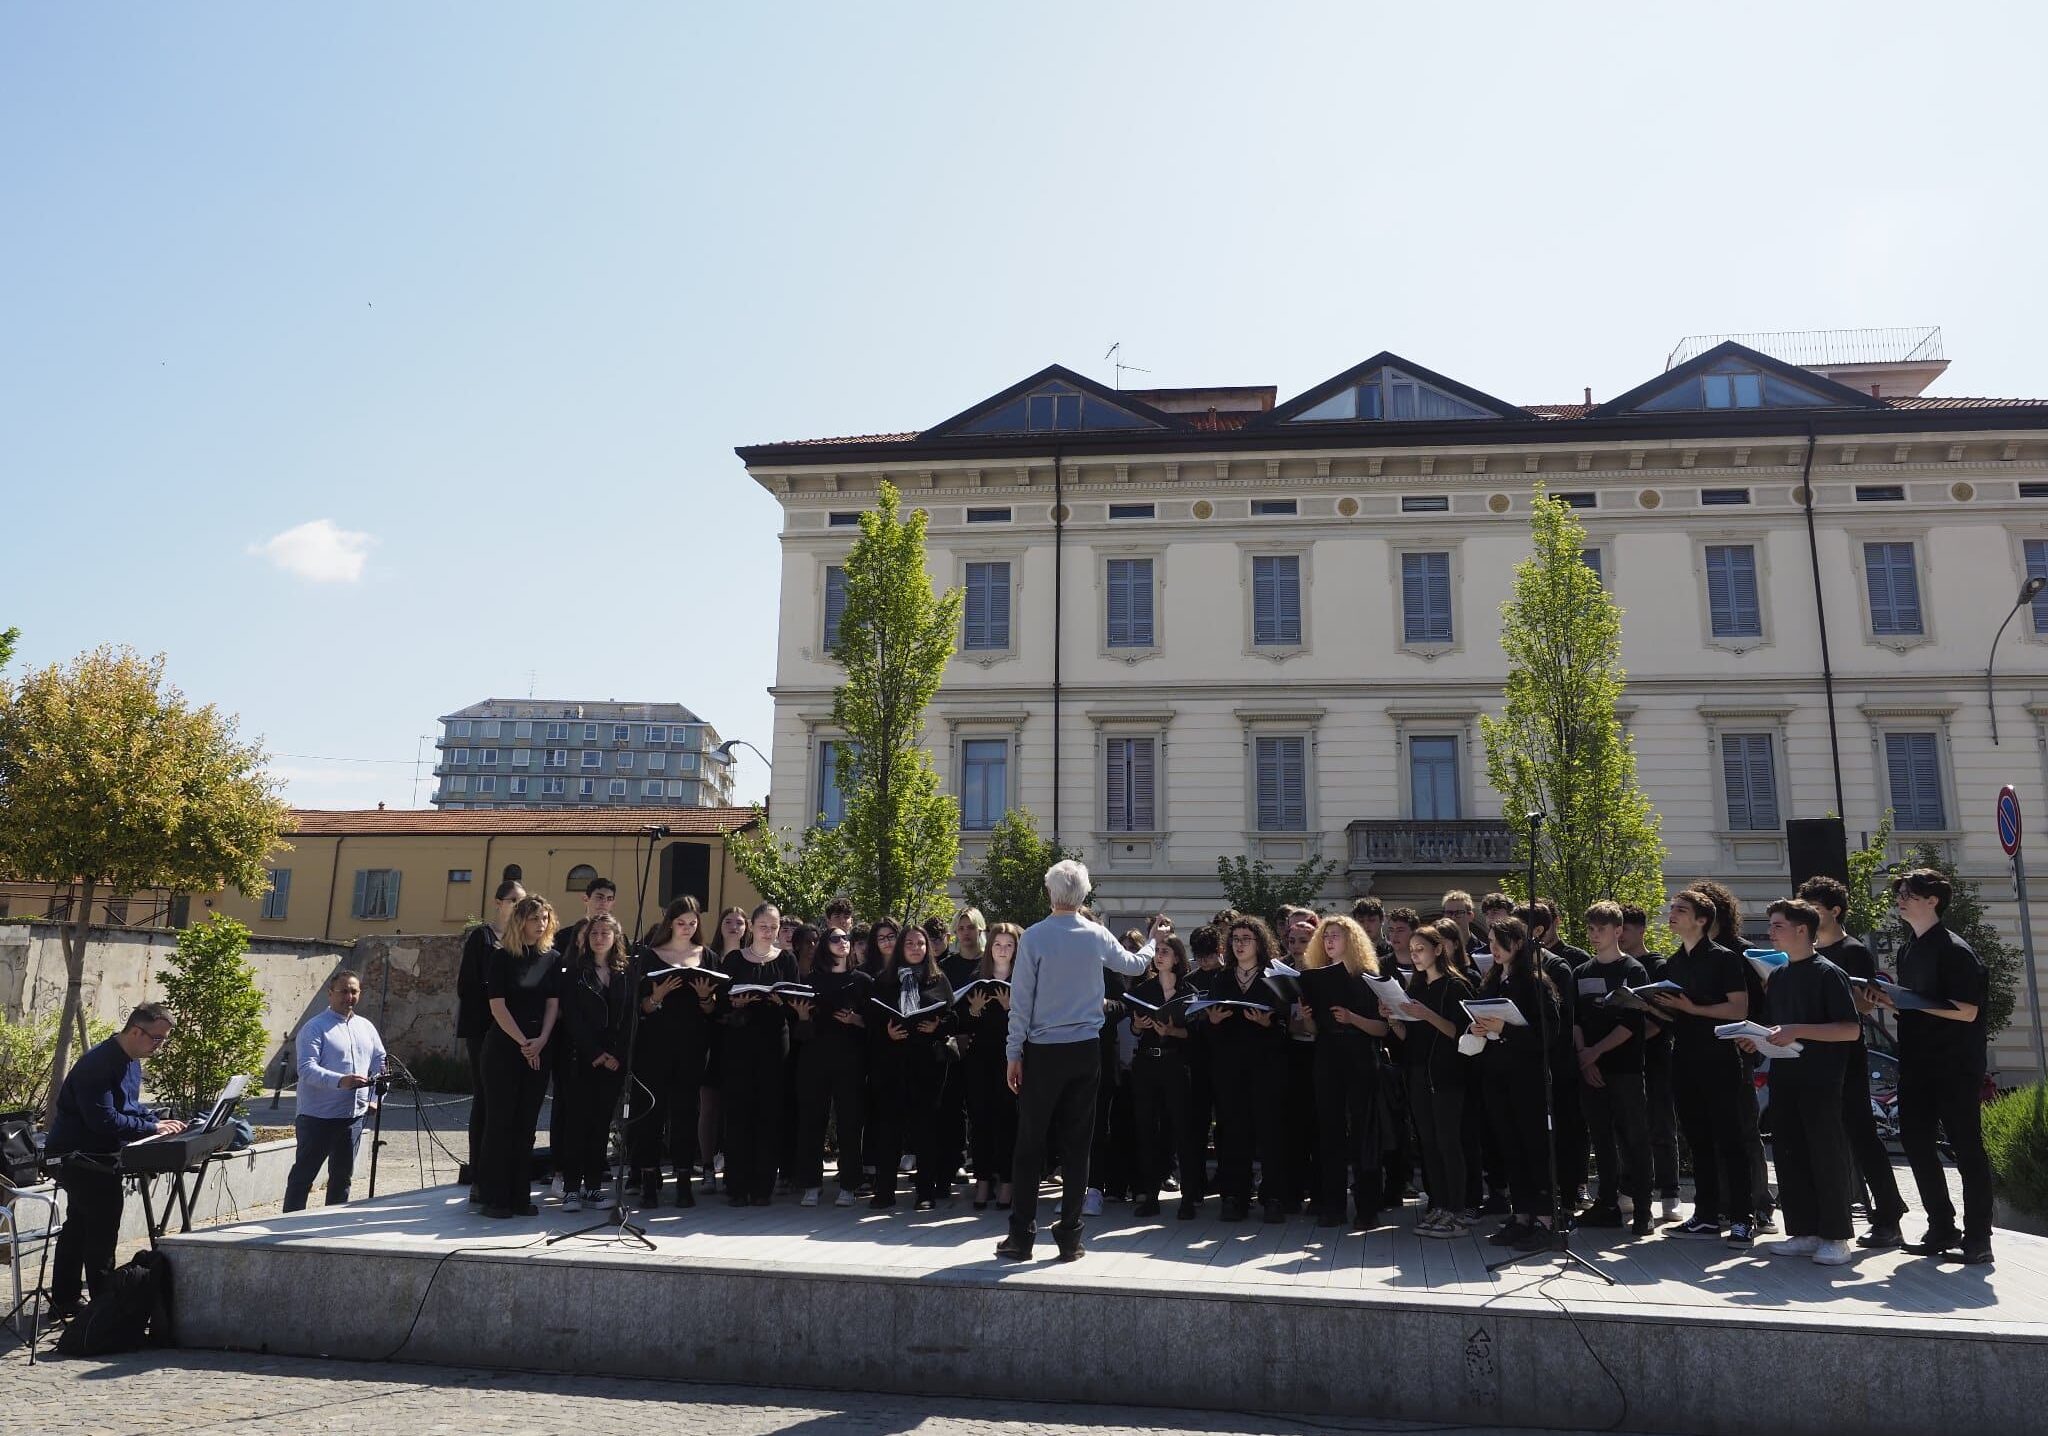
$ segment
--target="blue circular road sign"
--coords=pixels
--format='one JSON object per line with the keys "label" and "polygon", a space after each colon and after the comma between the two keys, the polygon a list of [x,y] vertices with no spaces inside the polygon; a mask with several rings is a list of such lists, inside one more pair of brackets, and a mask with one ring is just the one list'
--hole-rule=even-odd
{"label": "blue circular road sign", "polygon": [[2001,789],[1996,804],[1996,823],[2000,842],[2007,856],[2013,857],[2020,848],[2022,831],[2020,808],[2015,789],[2010,784]]}

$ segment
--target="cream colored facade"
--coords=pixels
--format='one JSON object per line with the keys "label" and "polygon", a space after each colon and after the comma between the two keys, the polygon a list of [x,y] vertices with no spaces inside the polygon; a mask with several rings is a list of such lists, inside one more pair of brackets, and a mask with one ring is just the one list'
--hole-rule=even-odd
{"label": "cream colored facade", "polygon": [[[1010,643],[955,657],[926,732],[944,781],[959,788],[967,742],[1000,744],[1004,805],[1025,807],[1091,864],[1102,910],[1117,922],[1162,907],[1187,922],[1218,906],[1217,856],[1249,853],[1285,867],[1310,854],[1338,861],[1328,897],[1368,891],[1427,908],[1447,886],[1488,887],[1505,871],[1501,804],[1486,782],[1478,715],[1498,711],[1505,666],[1497,641],[1499,612],[1526,553],[1532,485],[1575,497],[1606,583],[1625,611],[1626,715],[1644,787],[1662,818],[1672,879],[1717,875],[1754,903],[1787,890],[1785,820],[1836,811],[1835,752],[1852,848],[1889,807],[1911,806],[1930,827],[1901,837],[1940,843],[1977,879],[2009,932],[2014,909],[1990,814],[1999,784],[2014,782],[2037,824],[2048,819],[2048,638],[2022,610],[1999,648],[1997,746],[1985,694],[1985,656],[2027,573],[2027,541],[2048,542],[2048,409],[1945,407],[1664,416],[1655,422],[1569,418],[1437,426],[1428,442],[1406,442],[1398,424],[1294,437],[1286,425],[1155,435],[1144,445],[1083,432],[1050,436],[1039,446],[883,440],[888,457],[864,462],[858,442],[742,450],[751,474],[784,503],[772,812],[785,828],[817,809],[836,667],[822,650],[827,575],[857,533],[831,517],[865,505],[884,476],[930,515],[930,573],[939,586],[962,585],[968,563],[1008,563]],[[1754,636],[1716,636],[1708,587],[1708,547],[1752,550],[1760,623]],[[1129,557],[1152,560],[1154,630],[1147,646],[1116,648],[1106,642],[1108,563]],[[1409,552],[1448,555],[1450,639],[1412,642],[1404,626],[1403,562]],[[1139,831],[1111,831],[1108,749],[1125,736],[1153,740],[1152,820]],[[1253,565],[1267,555],[1294,559],[1301,589],[1298,643],[1255,641]],[[1260,739],[1302,740],[1305,810],[1277,829],[1259,819]],[[1887,635],[1873,618],[1872,558],[1912,555],[1921,633]],[[1767,738],[1776,823],[1734,827],[1725,757],[1747,753]],[[1810,462],[1819,580],[1834,671],[1833,745],[1802,489]],[[2009,1073],[2027,1065],[2024,1000],[1994,1059]],[[1934,767],[1905,773],[1912,791],[1893,794],[1893,759],[1931,755]],[[1431,756],[1429,793],[1417,794],[1416,739]],[[1745,505],[1703,503],[1703,490],[1746,490]],[[1003,509],[1009,521],[968,522],[969,510]],[[1055,587],[1061,648],[1055,721]],[[981,844],[968,833],[961,862],[972,865]],[[1055,501],[1069,512],[1056,547]]]}

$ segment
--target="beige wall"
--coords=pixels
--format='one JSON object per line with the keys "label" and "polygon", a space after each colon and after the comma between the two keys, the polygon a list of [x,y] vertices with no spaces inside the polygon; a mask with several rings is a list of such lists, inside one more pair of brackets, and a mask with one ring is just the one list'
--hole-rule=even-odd
{"label": "beige wall", "polygon": [[[564,925],[583,915],[581,894],[570,889],[567,875],[581,864],[614,881],[618,888],[617,914],[630,926],[638,909],[640,868],[647,849],[631,835],[294,835],[291,851],[278,854],[272,866],[292,871],[286,910],[281,919],[263,919],[260,899],[229,890],[193,903],[195,922],[212,909],[237,918],[258,934],[348,940],[364,937],[458,932],[469,922],[491,916],[493,892],[507,865],[519,865],[525,887],[554,903]],[[758,896],[725,855],[722,837],[665,838],[661,848],[678,841],[708,846],[711,906],[752,905]],[[356,872],[382,868],[400,871],[398,911],[393,919],[372,921],[351,916]],[[660,847],[648,877],[645,920],[651,923],[659,910]],[[468,882],[449,881],[456,870],[470,873]]]}
{"label": "beige wall", "polygon": [[[1459,737],[1466,816],[1499,817],[1500,799],[1486,784],[1477,715],[1498,710],[1505,671],[1497,618],[1528,548],[1529,485],[1596,492],[1599,507],[1580,512],[1624,616],[1625,714],[1644,786],[1663,819],[1671,876],[1720,875],[1753,901],[1782,893],[1789,864],[1782,835],[1728,832],[1717,743],[1722,732],[1771,732],[1782,817],[1821,817],[1836,808],[1807,535],[1798,499],[1804,440],[1716,442],[1233,456],[1193,452],[1165,461],[1067,456],[1059,835],[1097,870],[1099,905],[1114,915],[1164,906],[1185,921],[1217,905],[1216,856],[1249,852],[1286,865],[1311,852],[1339,860],[1332,899],[1367,885],[1386,898],[1420,899],[1501,874],[1343,871],[1348,823],[1410,816],[1403,739],[1421,732]],[[1999,784],[2015,782],[2037,826],[2048,822],[2048,646],[2023,612],[2007,632],[1999,660],[1999,745],[1992,744],[1982,670],[1992,636],[2024,578],[2023,540],[2048,537],[2048,501],[2020,499],[2018,482],[2048,480],[2048,446],[2036,432],[1830,438],[1814,455],[1818,548],[1834,668],[1846,822],[1852,847],[1890,804],[1880,745],[1890,726],[1938,733],[1947,827],[1933,834],[1982,885],[1995,922],[2018,926],[1989,814]],[[958,584],[967,558],[1008,558],[1014,567],[1011,651],[955,657],[925,733],[943,782],[957,790],[963,736],[1010,738],[1010,798],[1050,825],[1053,803],[1051,464],[1043,459],[972,470],[968,459],[890,475],[931,518],[928,568],[940,587]],[[824,566],[841,560],[858,533],[827,525],[827,512],[867,504],[877,472],[840,467],[828,476],[788,468],[754,472],[785,504],[772,814],[786,832],[812,814],[837,668],[819,652]],[[1160,835],[1133,843],[1103,832],[1101,738],[1121,730],[1159,737]],[[1309,832],[1278,837],[1253,831],[1249,745],[1259,731],[1300,731],[1311,739]],[[1102,648],[1102,559],[1151,553],[1160,569],[1157,648],[1129,663]],[[1870,634],[1861,545],[1890,538],[1916,542],[1926,639],[1890,645]],[[1304,560],[1304,647],[1276,659],[1249,644],[1248,555],[1295,552]],[[1708,634],[1703,549],[1723,541],[1756,545],[1765,629],[1762,641],[1729,646]],[[1456,641],[1442,651],[1418,652],[1402,643],[1398,554],[1407,546],[1451,551]],[[1702,507],[1701,487],[1748,487],[1749,507]],[[1857,503],[1856,484],[1904,484],[1905,503]],[[1296,497],[1297,518],[1251,518],[1251,499]],[[966,525],[967,504],[1014,506],[1011,524]],[[1449,513],[1402,513],[1402,494],[1449,494]],[[1156,503],[1155,520],[1109,522],[1110,501]],[[2029,1064],[2018,1024],[1993,1056],[2009,1070]],[[979,858],[979,840],[966,836],[962,866]]]}

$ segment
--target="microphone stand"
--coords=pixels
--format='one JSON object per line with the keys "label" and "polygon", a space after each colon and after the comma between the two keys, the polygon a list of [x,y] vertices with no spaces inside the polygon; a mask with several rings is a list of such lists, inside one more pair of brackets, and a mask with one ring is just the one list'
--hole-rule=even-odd
{"label": "microphone stand", "polygon": [[[1566,1272],[1576,1267],[1609,1286],[1617,1285],[1613,1278],[1570,1248],[1570,1236],[1564,1223],[1556,1153],[1554,1076],[1551,1058],[1553,1039],[1549,1005],[1538,1001],[1538,1027],[1543,1056],[1543,1084],[1549,1188],[1551,1196],[1550,1241],[1548,1247],[1513,1254],[1486,1265],[1490,1273],[1532,1257],[1563,1260]],[[1538,831],[1546,815],[1540,811],[1528,813],[1529,849],[1527,901],[1533,907],[1536,900],[1536,855]],[[1541,975],[1540,961],[1536,970]]]}
{"label": "microphone stand", "polygon": [[[627,984],[629,1010],[625,1058],[622,1068],[622,1079],[610,1120],[611,1168],[613,1205],[600,1219],[586,1226],[549,1237],[543,1245],[550,1246],[574,1238],[611,1230],[615,1239],[630,1239],[650,1251],[657,1249],[642,1227],[631,1220],[628,1207],[628,1124],[639,1118],[631,1113],[629,1100],[635,1080],[634,1064],[641,1013],[638,978],[629,962],[626,972],[615,974],[614,980]],[[643,931],[645,899],[655,843],[669,832],[665,826],[651,825],[641,831],[648,841],[641,873],[636,908],[635,933]]]}
{"label": "microphone stand", "polygon": [[383,1142],[381,1128],[384,1102],[390,1090],[390,1076],[380,1074],[373,1084],[372,1089],[374,1101],[372,1121],[372,1151],[369,1175],[368,1199],[374,1202],[376,1195],[378,1160]]}

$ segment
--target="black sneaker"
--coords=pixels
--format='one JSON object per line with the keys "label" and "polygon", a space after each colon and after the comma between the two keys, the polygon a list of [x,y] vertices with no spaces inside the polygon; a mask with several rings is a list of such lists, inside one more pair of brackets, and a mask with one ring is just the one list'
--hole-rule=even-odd
{"label": "black sneaker", "polygon": [[999,1243],[995,1251],[996,1258],[1003,1261],[1022,1262],[1033,1260],[1032,1243],[1011,1236]]}
{"label": "black sneaker", "polygon": [[1722,1234],[1722,1229],[1717,1220],[1696,1213],[1693,1217],[1682,1223],[1667,1230],[1667,1234],[1682,1238],[1697,1239],[1718,1239]]}
{"label": "black sneaker", "polygon": [[1633,1217],[1631,1227],[1632,1236],[1645,1237],[1652,1235],[1654,1230],[1653,1221],[1647,1209],[1639,1209]]}
{"label": "black sneaker", "polygon": [[1624,1224],[1624,1219],[1618,1205],[1596,1204],[1587,1208],[1579,1214],[1576,1220],[1579,1226],[1591,1228],[1621,1228]]}
{"label": "black sneaker", "polygon": [[1767,1209],[1758,1214],[1753,1223],[1753,1229],[1757,1233],[1777,1234],[1778,1228],[1774,1210]]}
{"label": "black sneaker", "polygon": [[1194,1199],[1183,1197],[1179,1203],[1176,1215],[1178,1220],[1192,1220],[1199,1216],[1200,1208],[1200,1203]]}
{"label": "black sneaker", "polygon": [[1922,1256],[1938,1256],[1962,1245],[1962,1234],[1953,1228],[1930,1230],[1921,1241],[1905,1244],[1904,1250],[1911,1254]]}
{"label": "black sneaker", "polygon": [[1730,1224],[1724,1238],[1725,1244],[1731,1248],[1741,1250],[1750,1248],[1753,1244],[1756,1229],[1754,1222],[1747,1220],[1739,1220]]}
{"label": "black sneaker", "polygon": [[1526,1225],[1518,1218],[1511,1218],[1507,1223],[1485,1240],[1491,1245],[1505,1247],[1515,1246],[1532,1224]]}
{"label": "black sneaker", "polygon": [[1966,1265],[1990,1265],[1994,1261],[1991,1243],[1987,1240],[1966,1240],[1963,1244],[1960,1256],[1961,1262]]}
{"label": "black sneaker", "polygon": [[1553,1233],[1550,1228],[1539,1223],[1530,1223],[1512,1245],[1517,1252],[1533,1252],[1545,1250],[1551,1247],[1553,1240]]}
{"label": "black sneaker", "polygon": [[1899,1248],[1905,1244],[1899,1224],[1895,1222],[1873,1224],[1869,1231],[1857,1239],[1857,1245],[1866,1249],[1886,1250]]}

